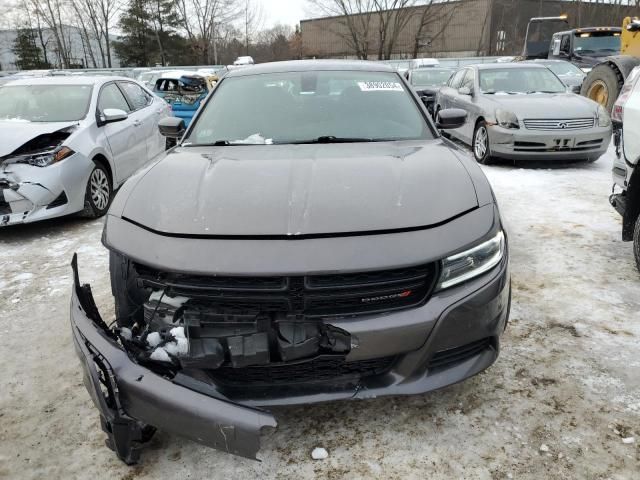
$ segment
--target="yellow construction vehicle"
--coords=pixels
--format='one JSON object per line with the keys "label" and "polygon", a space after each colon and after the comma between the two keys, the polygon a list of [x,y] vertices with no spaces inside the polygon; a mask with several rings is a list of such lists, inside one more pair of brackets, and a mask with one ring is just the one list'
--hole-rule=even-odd
{"label": "yellow construction vehicle", "polygon": [[625,80],[634,67],[640,65],[640,19],[628,17],[623,20],[621,33],[620,54],[604,58],[602,62],[595,65],[588,74],[581,87],[581,94],[601,104],[610,112],[621,90]]}

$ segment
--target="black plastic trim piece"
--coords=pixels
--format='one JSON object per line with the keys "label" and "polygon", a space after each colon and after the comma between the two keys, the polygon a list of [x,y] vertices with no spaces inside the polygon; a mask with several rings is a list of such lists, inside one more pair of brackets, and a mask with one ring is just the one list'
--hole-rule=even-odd
{"label": "black plastic trim piece", "polygon": [[321,233],[294,235],[268,234],[264,235],[256,234],[257,235],[218,234],[219,235],[201,234],[174,233],[159,231],[144,225],[127,217],[122,217],[123,220],[149,232],[162,236],[171,238],[194,239],[229,240],[300,240],[353,237],[382,235],[413,232],[435,228],[445,225],[480,208],[476,206],[443,221],[434,224],[411,227],[407,227],[392,229],[384,229],[364,231],[339,232],[331,233]]}

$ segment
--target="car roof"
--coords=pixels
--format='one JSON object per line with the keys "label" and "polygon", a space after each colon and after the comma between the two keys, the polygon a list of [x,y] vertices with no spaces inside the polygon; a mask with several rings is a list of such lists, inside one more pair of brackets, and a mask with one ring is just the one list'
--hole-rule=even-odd
{"label": "car roof", "polygon": [[479,70],[505,69],[531,68],[535,68],[546,69],[545,65],[532,63],[522,62],[517,62],[515,63],[489,63],[472,65]]}
{"label": "car roof", "polygon": [[571,64],[571,62],[565,60],[557,59],[529,59],[531,60],[526,60],[521,63],[538,63],[542,64],[549,63],[567,63]]}
{"label": "car roof", "polygon": [[276,73],[316,71],[361,71],[384,72],[396,72],[396,70],[389,65],[378,62],[347,60],[299,60],[295,61],[290,61],[266,63],[231,70],[226,76],[226,78],[264,74]]}
{"label": "car roof", "polygon": [[25,85],[100,85],[114,80],[129,81],[135,81],[132,79],[127,77],[109,76],[89,76],[79,75],[77,76],[61,76],[33,77],[13,80],[4,85],[6,86]]}

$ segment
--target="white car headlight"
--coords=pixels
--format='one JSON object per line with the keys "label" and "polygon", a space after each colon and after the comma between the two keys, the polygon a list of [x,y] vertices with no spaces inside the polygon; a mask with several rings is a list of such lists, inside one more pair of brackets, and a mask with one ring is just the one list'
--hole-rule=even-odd
{"label": "white car headlight", "polygon": [[519,124],[517,116],[512,112],[504,110],[497,109],[495,113],[496,120],[499,126],[509,129],[519,129]]}
{"label": "white car headlight", "polygon": [[610,116],[606,109],[600,105],[599,104],[597,113],[598,121],[598,126],[601,127],[608,127],[612,124]]}
{"label": "white car headlight", "polygon": [[505,240],[503,231],[500,231],[496,236],[464,252],[445,258],[442,263],[442,270],[439,281],[437,286],[437,290],[445,289],[463,282],[478,276],[490,270],[499,264],[503,257],[505,252]]}
{"label": "white car headlight", "polygon": [[25,163],[34,166],[41,167],[45,167],[58,162],[74,154],[74,151],[67,147],[60,147],[52,150],[48,150],[15,156],[9,158],[9,163]]}

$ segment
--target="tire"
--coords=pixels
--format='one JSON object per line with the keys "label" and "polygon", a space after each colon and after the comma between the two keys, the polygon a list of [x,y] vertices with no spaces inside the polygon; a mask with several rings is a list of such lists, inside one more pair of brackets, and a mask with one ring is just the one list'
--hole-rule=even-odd
{"label": "tire", "polygon": [[113,195],[113,189],[111,179],[109,173],[104,166],[94,161],[94,167],[89,177],[86,188],[85,195],[85,206],[82,213],[84,217],[97,218],[106,214],[111,203]]}
{"label": "tire", "polygon": [[478,163],[486,165],[492,163],[493,159],[490,153],[490,144],[488,131],[486,121],[479,121],[474,130],[472,145],[472,150],[474,157]]}
{"label": "tire", "polygon": [[633,238],[633,247],[634,255],[636,263],[636,267],[640,273],[640,215],[636,220],[634,229]]}
{"label": "tire", "polygon": [[587,76],[582,84],[580,94],[600,104],[611,114],[613,106],[618,97],[624,82],[621,74],[608,63],[603,63],[595,67]]}
{"label": "tire", "polygon": [[115,312],[117,325],[120,327],[131,327],[137,320],[141,320],[144,314],[142,306],[149,296],[144,290],[137,287],[137,276],[132,264],[126,257],[116,252],[110,251],[109,255],[109,267],[112,293],[115,301]]}

